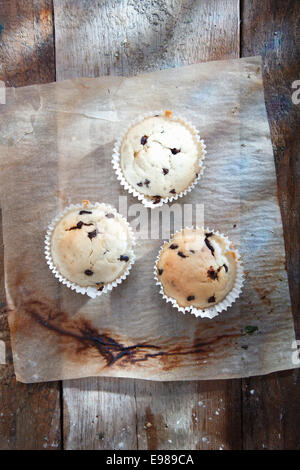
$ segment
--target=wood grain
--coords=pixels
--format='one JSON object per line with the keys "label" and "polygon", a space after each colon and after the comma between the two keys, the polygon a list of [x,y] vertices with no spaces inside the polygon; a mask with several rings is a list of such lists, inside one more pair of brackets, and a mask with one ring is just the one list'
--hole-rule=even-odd
{"label": "wood grain", "polygon": [[83,450],[92,449],[96,450],[111,449],[128,449],[132,450],[137,448],[136,419],[136,408],[134,384],[134,380],[98,378],[93,378],[67,381],[63,382],[64,413],[63,417],[64,429],[64,448],[72,450],[76,449]]}
{"label": "wood grain", "polygon": [[15,87],[40,83],[45,83],[55,80],[55,72],[53,38],[52,4],[52,0],[17,0],[10,1],[4,0],[0,0],[0,62],[1,66],[0,71],[0,80],[5,81],[6,85]]}
{"label": "wood grain", "polygon": [[[283,220],[288,274],[296,332],[296,338],[300,338],[300,197],[300,142],[299,138],[300,122],[299,105],[292,104],[292,81],[299,79],[300,44],[297,29],[297,19],[300,15],[300,2],[280,0],[278,1],[256,0],[254,1],[241,1],[242,21],[241,56],[262,55],[264,65],[263,70],[266,105],[268,114],[274,151],[278,183],[278,195]],[[299,391],[300,373],[297,369],[293,371],[278,373],[263,377],[255,377],[243,380],[243,405],[244,449],[294,449],[300,446],[300,405],[297,396]]]}
{"label": "wood grain", "polygon": [[239,52],[239,2],[235,0],[167,0],[146,0],[139,2],[132,0],[121,0],[112,2],[108,0],[96,0],[92,2],[85,0],[54,0],[56,49],[57,80],[81,76],[118,75],[134,75],[138,73],[210,60],[224,59],[237,57]]}
{"label": "wood grain", "polygon": [[138,448],[154,450],[159,449],[205,450],[212,449],[218,450],[235,449],[240,449],[242,444],[240,416],[241,406],[240,380],[221,380],[219,381],[208,381],[156,383],[148,383],[144,381],[136,381],[137,423]]}
{"label": "wood grain", "polygon": [[[27,385],[16,382],[14,374],[10,344],[4,288],[4,280],[3,269],[1,269],[0,276],[0,340],[5,341],[6,347],[6,365],[0,365],[0,449],[57,449],[61,447],[60,422],[60,387],[59,383]],[[5,81],[7,86],[20,86],[53,81],[55,77],[52,11],[52,2],[48,0],[28,1],[10,1],[0,0],[0,22],[1,26],[0,45],[0,79]],[[2,229],[0,225],[0,266],[3,267],[4,257],[2,238]]]}
{"label": "wood grain", "polygon": [[[80,0],[54,1],[56,52],[56,76],[58,80],[82,76],[117,75],[132,75],[153,70],[203,61],[239,57],[239,1],[180,1],[176,0],[160,1],[146,0],[142,2],[123,0],[117,2],[101,1],[91,2]],[[113,379],[90,379],[63,382],[64,394],[64,442],[67,449],[87,448],[158,449],[198,449],[241,448],[241,380],[193,383],[159,383]]]}

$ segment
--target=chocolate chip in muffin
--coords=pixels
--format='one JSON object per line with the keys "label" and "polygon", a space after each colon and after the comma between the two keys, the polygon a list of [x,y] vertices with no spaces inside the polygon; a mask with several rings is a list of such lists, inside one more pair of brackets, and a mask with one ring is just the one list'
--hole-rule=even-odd
{"label": "chocolate chip in muffin", "polygon": [[163,271],[163,269],[158,269],[158,274],[161,275],[162,275]]}
{"label": "chocolate chip in muffin", "polygon": [[138,185],[136,186],[142,187],[144,185],[142,184],[144,183],[140,182],[136,184]]}
{"label": "chocolate chip in muffin", "polygon": [[97,285],[97,289],[98,291],[102,291],[104,287],[104,283],[102,282],[97,282],[96,285]]}
{"label": "chocolate chip in muffin", "polygon": [[75,225],[77,226],[74,226],[67,230],[70,230],[68,231],[79,229],[81,229],[84,224],[82,221],[80,221]]}
{"label": "chocolate chip in muffin", "polygon": [[228,272],[228,266],[225,264],[223,264],[223,268],[224,267],[226,272]]}
{"label": "chocolate chip in muffin", "polygon": [[206,233],[206,238],[204,240],[207,247],[208,247],[214,257],[214,251],[215,251],[213,246],[211,244],[208,238],[207,239],[207,235]]}
{"label": "chocolate chip in muffin", "polygon": [[171,151],[173,155],[174,155],[180,152],[182,150],[180,149],[172,148]]}
{"label": "chocolate chip in muffin", "polygon": [[173,189],[169,191],[170,193],[175,194],[176,194],[176,193],[175,189]]}
{"label": "chocolate chip in muffin", "polygon": [[191,301],[195,299],[195,296],[191,295],[187,297],[187,301]]}
{"label": "chocolate chip in muffin", "polygon": [[153,202],[154,204],[158,204],[161,200],[161,196],[157,195],[153,197]]}
{"label": "chocolate chip in muffin", "polygon": [[165,168],[163,168],[163,174],[165,175],[169,173],[169,169]]}
{"label": "chocolate chip in muffin", "polygon": [[88,269],[86,270],[85,270],[84,274],[88,276],[92,276],[94,274],[92,270]]}
{"label": "chocolate chip in muffin", "polygon": [[169,248],[174,250],[178,248],[178,245],[176,244],[171,244],[169,247]]}
{"label": "chocolate chip in muffin", "polygon": [[144,183],[148,189],[150,182],[150,180],[146,179],[145,179]]}
{"label": "chocolate chip in muffin", "polygon": [[69,231],[77,229],[81,229],[83,225],[87,226],[91,226],[94,224],[92,223],[84,223],[83,221],[79,221],[76,225],[77,226],[74,226],[67,230],[69,230]]}
{"label": "chocolate chip in muffin", "polygon": [[97,236],[97,230],[95,229],[94,231],[90,232],[88,232],[88,237],[91,239]]}
{"label": "chocolate chip in muffin", "polygon": [[212,303],[216,301],[215,296],[211,296],[208,300],[208,303]]}
{"label": "chocolate chip in muffin", "polygon": [[144,145],[147,143],[148,136],[144,135],[145,136],[142,136],[141,140],[141,144]]}
{"label": "chocolate chip in muffin", "polygon": [[92,211],[81,210],[79,213],[79,215],[88,214],[92,214]]}
{"label": "chocolate chip in muffin", "polygon": [[187,257],[183,252],[179,251],[178,252],[177,254],[179,254],[177,255],[183,258],[187,258]]}
{"label": "chocolate chip in muffin", "polygon": [[113,213],[107,213],[105,216],[108,218],[114,218],[115,217]]}
{"label": "chocolate chip in muffin", "polygon": [[125,262],[129,261],[129,257],[126,255],[121,255],[119,259],[121,261],[125,261]]}
{"label": "chocolate chip in muffin", "polygon": [[212,266],[208,269],[207,273],[208,277],[213,280],[219,279],[218,278],[218,271],[215,271],[213,267]]}

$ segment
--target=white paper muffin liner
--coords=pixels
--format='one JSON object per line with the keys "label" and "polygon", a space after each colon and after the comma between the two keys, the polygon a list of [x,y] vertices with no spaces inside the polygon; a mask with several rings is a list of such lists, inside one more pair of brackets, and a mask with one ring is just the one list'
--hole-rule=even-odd
{"label": "white paper muffin liner", "polygon": [[133,249],[128,252],[130,261],[122,275],[112,282],[105,284],[101,291],[93,287],[83,287],[75,283],[70,281],[60,274],[59,270],[55,267],[51,254],[51,240],[53,231],[59,220],[71,210],[74,209],[88,210],[97,207],[103,207],[108,208],[117,217],[124,220],[127,223],[129,235],[133,248],[136,243],[132,228],[124,217],[120,215],[114,207],[104,203],[89,203],[87,207],[82,204],[72,204],[67,207],[58,215],[53,219],[47,230],[45,238],[45,256],[47,264],[54,275],[60,282],[76,292],[94,298],[110,291],[125,280],[129,273],[136,259]]}
{"label": "white paper muffin liner", "polygon": [[205,159],[206,151],[206,146],[204,142],[200,137],[199,132],[191,122],[180,116],[176,115],[172,115],[172,119],[178,120],[188,126],[195,135],[198,142],[202,148],[202,154],[198,161],[201,165],[198,175],[188,187],[183,191],[169,197],[161,198],[159,202],[155,203],[150,197],[139,192],[126,180],[121,167],[120,160],[120,152],[121,144],[125,136],[131,127],[146,118],[151,116],[160,115],[164,116],[164,110],[159,110],[146,113],[135,118],[121,135],[115,144],[113,149],[112,164],[116,174],[117,178],[122,186],[131,194],[136,197],[141,201],[143,205],[150,208],[154,208],[162,206],[164,203],[168,203],[174,201],[192,191],[200,179],[204,171],[205,167],[203,163]]}
{"label": "white paper muffin liner", "polygon": [[[237,299],[240,296],[244,282],[244,276],[242,264],[239,253],[236,249],[232,249],[230,240],[223,234],[218,231],[211,230],[210,228],[206,228],[205,231],[222,237],[226,242],[227,248],[234,252],[236,256],[237,266],[237,271],[234,285],[232,289],[223,300],[210,308],[200,309],[192,306],[184,307],[180,307],[175,299],[165,295],[162,282],[160,282],[157,276],[157,265],[162,251],[166,244],[178,233],[185,229],[192,229],[196,227],[185,227],[184,229],[178,231],[172,236],[168,242],[164,242],[159,251],[154,268],[154,278],[157,284],[160,288],[160,293],[165,301],[169,304],[169,302],[182,313],[190,313],[198,317],[211,319],[218,315],[223,311],[226,311]],[[200,226],[195,228],[200,230]]]}

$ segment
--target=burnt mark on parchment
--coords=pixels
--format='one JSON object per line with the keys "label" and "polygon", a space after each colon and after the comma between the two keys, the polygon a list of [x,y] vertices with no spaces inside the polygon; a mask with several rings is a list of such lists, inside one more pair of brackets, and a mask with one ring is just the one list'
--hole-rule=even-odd
{"label": "burnt mark on parchment", "polygon": [[255,287],[255,289],[258,295],[264,304],[269,307],[270,306],[272,306],[272,302],[270,298],[271,291],[267,289],[259,287]]}
{"label": "burnt mark on parchment", "polygon": [[236,335],[232,333],[218,336],[214,336],[203,341],[195,338],[193,344],[187,347],[183,338],[174,338],[174,342],[169,346],[163,346],[149,343],[145,341],[133,345],[125,346],[122,339],[108,332],[100,332],[87,320],[81,317],[73,319],[65,312],[55,310],[49,305],[43,302],[36,300],[27,300],[18,311],[44,328],[52,332],[56,336],[75,341],[75,345],[72,343],[65,352],[77,360],[80,360],[80,355],[83,353],[85,358],[89,353],[95,353],[100,356],[105,360],[107,366],[111,366],[118,362],[118,366],[125,366],[128,364],[144,366],[147,361],[151,359],[160,359],[163,370],[170,370],[179,366],[184,356],[192,355],[196,355],[197,362],[207,358],[218,348],[219,344],[222,340],[231,341]]}
{"label": "burnt mark on parchment", "polygon": [[240,336],[240,334],[229,334],[227,335],[219,335],[212,338],[206,341],[200,341],[197,337],[195,341],[194,339],[194,344],[189,347],[182,347],[180,344],[168,350],[160,350],[156,352],[151,352],[145,353],[143,357],[137,357],[133,358],[131,362],[135,364],[137,363],[141,363],[153,358],[161,358],[164,364],[164,370],[169,370],[179,365],[180,360],[183,356],[192,355],[196,355],[198,360],[207,359],[217,348],[218,344],[223,340],[231,340]]}
{"label": "burnt mark on parchment", "polygon": [[156,349],[160,347],[150,344],[144,342],[129,346],[125,346],[118,341],[106,334],[100,334],[95,327],[93,327],[89,321],[81,318],[71,321],[65,312],[53,312],[50,307],[39,301],[30,301],[23,306],[25,313],[30,315],[37,323],[59,336],[72,338],[78,343],[79,347],[78,352],[89,349],[95,349],[105,360],[109,367],[121,359],[127,359],[132,362],[136,354],[145,352],[143,350]]}

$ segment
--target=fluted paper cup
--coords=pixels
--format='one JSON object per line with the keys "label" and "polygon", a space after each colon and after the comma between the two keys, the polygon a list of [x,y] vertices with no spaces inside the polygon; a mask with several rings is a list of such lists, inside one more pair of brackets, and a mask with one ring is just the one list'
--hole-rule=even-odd
{"label": "fluted paper cup", "polygon": [[194,134],[201,148],[201,153],[199,160],[200,170],[196,177],[188,187],[183,191],[169,197],[160,198],[159,202],[154,202],[151,198],[151,196],[147,196],[137,191],[126,179],[121,168],[120,157],[120,151],[122,142],[125,136],[131,127],[144,119],[148,117],[160,115],[164,116],[165,112],[161,110],[155,111],[141,115],[132,121],[116,142],[114,146],[112,160],[112,164],[119,182],[129,193],[138,198],[138,199],[145,207],[154,208],[161,206],[165,203],[173,202],[191,192],[198,182],[203,174],[205,168],[203,164],[206,153],[206,146],[203,140],[201,139],[198,131],[192,123],[183,117],[176,115],[172,116],[172,119],[180,121],[188,127]]}
{"label": "fluted paper cup", "polygon": [[125,218],[118,213],[116,209],[108,204],[100,203],[87,204],[88,205],[78,204],[74,204],[70,205],[54,218],[49,226],[48,226],[45,238],[45,258],[50,270],[58,280],[60,282],[72,290],[83,295],[87,295],[92,298],[94,298],[110,291],[115,287],[122,283],[128,276],[135,261],[135,255],[133,249],[129,250],[130,261],[122,275],[113,281],[105,284],[102,290],[98,290],[93,287],[83,287],[69,280],[62,276],[57,268],[54,264],[51,253],[51,240],[53,232],[60,219],[73,209],[91,209],[97,207],[103,207],[108,208],[114,214],[116,218],[122,219],[127,223],[129,235],[131,242],[133,248],[135,244],[135,238],[131,227]]}
{"label": "fluted paper cup", "polygon": [[[182,313],[190,313],[198,317],[211,319],[215,317],[232,306],[233,303],[237,300],[241,293],[244,282],[244,274],[241,259],[238,251],[232,248],[232,245],[228,237],[218,231],[215,231],[207,227],[204,231],[220,236],[225,240],[227,248],[234,252],[236,256],[237,270],[235,282],[233,287],[223,300],[212,307],[201,309],[192,306],[184,307],[180,307],[175,299],[167,296],[164,292],[163,284],[160,281],[157,276],[157,267],[163,248],[170,242],[165,242],[161,247],[157,256],[154,268],[154,278],[157,286],[159,286],[159,291],[163,298],[167,303],[171,303],[173,307],[178,309]],[[176,232],[170,240],[178,233],[182,232],[182,230]],[[194,227],[186,227],[183,229],[193,229]],[[203,229],[203,227],[195,227],[197,229]]]}

